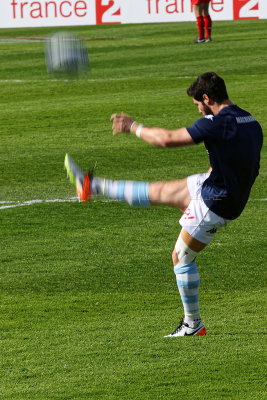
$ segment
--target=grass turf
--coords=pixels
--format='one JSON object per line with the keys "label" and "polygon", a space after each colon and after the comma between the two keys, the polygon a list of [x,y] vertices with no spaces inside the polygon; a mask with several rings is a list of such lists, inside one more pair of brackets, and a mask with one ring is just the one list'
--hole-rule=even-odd
{"label": "grass turf", "polygon": [[[213,242],[197,259],[201,278],[201,313],[209,334],[204,338],[164,340],[163,336],[175,328],[182,313],[171,262],[171,253],[179,232],[178,211],[165,207],[143,210],[112,202],[95,201],[88,205],[76,203],[44,203],[0,210],[1,234],[0,266],[1,270],[0,351],[1,373],[0,396],[5,399],[177,399],[186,397],[198,399],[265,399],[266,324],[263,316],[266,303],[264,284],[266,260],[266,195],[266,143],[263,148],[261,172],[252,190],[250,199],[242,216],[217,234]],[[208,159],[203,145],[175,150],[153,148],[138,139],[120,135],[112,137],[109,115],[123,110],[145,124],[172,128],[189,125],[199,116],[185,90],[197,75],[208,70],[214,70],[225,78],[231,100],[251,112],[260,122],[266,132],[267,93],[266,48],[267,22],[250,20],[237,22],[214,22],[214,40],[211,44],[191,45],[196,26],[192,23],[70,28],[83,38],[114,38],[106,41],[87,41],[92,69],[86,78],[75,81],[53,80],[46,74],[42,42],[6,39],[15,32],[3,29],[0,33],[0,81],[1,87],[0,110],[1,129],[0,134],[1,206],[37,199],[43,200],[66,199],[74,195],[73,187],[66,181],[62,165],[66,151],[85,169],[98,160],[97,174],[118,179],[155,180],[179,178],[208,169]],[[57,29],[16,29],[16,36],[45,36]]]}

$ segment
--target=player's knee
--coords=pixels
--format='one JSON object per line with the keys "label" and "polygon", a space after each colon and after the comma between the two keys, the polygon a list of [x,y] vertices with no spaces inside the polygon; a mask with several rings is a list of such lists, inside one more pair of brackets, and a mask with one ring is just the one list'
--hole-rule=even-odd
{"label": "player's knee", "polygon": [[174,265],[179,267],[192,263],[195,259],[198,254],[199,253],[192,250],[188,247],[188,246],[183,240],[180,235],[176,243],[174,252],[173,253],[173,257]]}
{"label": "player's knee", "polygon": [[161,198],[163,189],[165,183],[163,182],[153,182],[150,186],[150,193],[152,198],[157,200]]}

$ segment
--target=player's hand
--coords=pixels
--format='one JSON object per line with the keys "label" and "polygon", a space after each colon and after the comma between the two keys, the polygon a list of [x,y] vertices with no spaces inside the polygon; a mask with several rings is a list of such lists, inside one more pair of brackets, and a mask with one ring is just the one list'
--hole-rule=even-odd
{"label": "player's hand", "polygon": [[122,112],[121,114],[112,114],[110,120],[113,121],[112,129],[113,131],[113,135],[115,135],[120,132],[130,132],[130,128],[134,120],[127,115]]}

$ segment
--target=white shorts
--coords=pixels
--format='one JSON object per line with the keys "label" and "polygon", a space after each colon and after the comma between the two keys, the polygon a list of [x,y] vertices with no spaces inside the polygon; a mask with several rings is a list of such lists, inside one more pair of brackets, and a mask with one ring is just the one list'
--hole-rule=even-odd
{"label": "white shorts", "polygon": [[217,230],[222,227],[227,225],[230,221],[230,220],[220,217],[210,210],[206,205],[203,200],[201,195],[201,191],[203,183],[208,177],[210,173],[206,173],[202,174],[198,174],[187,177],[187,185],[191,196],[191,200],[189,206],[185,211],[179,222],[182,227],[193,237],[203,243],[208,244],[212,239]]}

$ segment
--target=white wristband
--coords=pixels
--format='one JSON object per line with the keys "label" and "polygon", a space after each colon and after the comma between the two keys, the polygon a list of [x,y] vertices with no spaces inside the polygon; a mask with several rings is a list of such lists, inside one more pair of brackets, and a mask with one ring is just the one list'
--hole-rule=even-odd
{"label": "white wristband", "polygon": [[133,127],[136,123],[136,121],[133,121],[130,127],[130,131],[131,135],[133,132],[132,131]]}
{"label": "white wristband", "polygon": [[137,129],[136,130],[136,135],[139,139],[140,138],[141,132],[142,129],[144,125],[143,124],[139,124]]}

